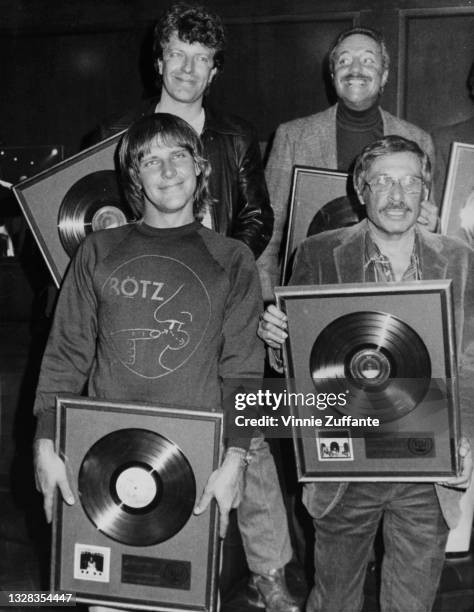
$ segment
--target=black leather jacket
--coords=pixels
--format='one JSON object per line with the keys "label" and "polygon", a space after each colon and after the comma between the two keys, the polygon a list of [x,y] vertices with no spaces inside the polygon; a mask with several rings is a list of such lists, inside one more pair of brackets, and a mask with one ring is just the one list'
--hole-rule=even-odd
{"label": "black leather jacket", "polygon": [[[206,119],[201,137],[207,157],[212,167],[210,179],[210,192],[216,203],[212,210],[214,226],[218,232],[240,240],[249,246],[256,259],[262,253],[271,238],[273,227],[273,211],[270,204],[259,146],[254,130],[248,123],[236,116],[218,114],[206,106]],[[153,113],[160,98],[155,98],[143,102],[141,106],[104,128],[100,128],[100,139],[106,138],[127,128],[136,119]]]}

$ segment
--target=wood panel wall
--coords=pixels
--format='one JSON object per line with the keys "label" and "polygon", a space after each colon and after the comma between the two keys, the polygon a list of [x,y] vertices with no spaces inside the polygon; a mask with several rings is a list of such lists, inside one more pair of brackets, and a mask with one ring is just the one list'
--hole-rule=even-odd
{"label": "wood panel wall", "polygon": [[[352,24],[375,26],[384,32],[392,59],[391,76],[382,100],[385,108],[427,128],[463,119],[473,110],[465,85],[468,69],[474,58],[474,8],[471,1],[435,0],[268,0],[209,0],[208,5],[223,16],[228,30],[229,45],[225,71],[212,87],[211,100],[229,111],[245,116],[257,126],[261,140],[266,141],[280,122],[323,109],[332,101],[332,93],[325,77],[325,55],[330,42],[339,31]],[[169,2],[147,0],[84,0],[74,2],[61,0],[0,0],[2,19],[0,26],[0,81],[2,85],[0,141],[4,144],[35,145],[63,142],[67,155],[77,151],[84,136],[99,122],[125,111],[153,90],[152,67],[150,61],[150,30],[157,17]]]}
{"label": "wood panel wall", "polygon": [[398,104],[397,109],[400,115],[428,130],[436,126],[459,122],[473,113],[474,109],[468,95],[466,83],[470,68],[474,61],[474,9],[470,2],[468,7],[455,7],[428,9],[408,9],[399,11],[399,63]]}

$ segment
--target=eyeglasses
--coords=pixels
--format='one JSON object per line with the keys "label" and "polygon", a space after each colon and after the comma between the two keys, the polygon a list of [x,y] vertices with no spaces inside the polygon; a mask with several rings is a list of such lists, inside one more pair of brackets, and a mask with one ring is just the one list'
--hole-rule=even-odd
{"label": "eyeglasses", "polygon": [[408,175],[398,178],[396,178],[386,174],[382,174],[375,177],[369,181],[365,181],[366,184],[374,194],[381,194],[388,193],[397,183],[405,194],[420,194],[425,183],[421,176]]}

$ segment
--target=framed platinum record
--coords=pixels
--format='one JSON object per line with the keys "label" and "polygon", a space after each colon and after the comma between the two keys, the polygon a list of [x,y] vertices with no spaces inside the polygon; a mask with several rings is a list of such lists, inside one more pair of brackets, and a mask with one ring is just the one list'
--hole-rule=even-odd
{"label": "framed platinum record", "polygon": [[155,406],[94,400],[75,397],[58,397],[56,451],[67,460],[68,477],[75,497],[72,507],[56,499],[53,525],[51,591],[75,592],[77,601],[117,608],[177,612],[215,612],[217,608],[217,577],[220,553],[217,510],[214,503],[200,516],[193,515],[193,509],[210,475],[219,465],[222,434],[222,413],[178,409],[168,406]]}
{"label": "framed platinum record", "polygon": [[282,265],[282,284],[286,284],[290,276],[294,256],[297,248],[305,238],[316,233],[338,227],[352,225],[360,220],[353,205],[354,199],[349,196],[348,187],[350,180],[349,174],[342,172],[297,165],[293,169],[288,220],[288,227],[284,249]]}
{"label": "framed platinum record", "polygon": [[117,146],[123,134],[123,131],[15,185],[13,191],[57,287],[59,287],[70,261],[79,245],[89,233],[134,222],[134,216],[122,192],[116,166]]}
{"label": "framed platinum record", "polygon": [[278,305],[288,316],[288,338],[284,348],[285,373],[287,382],[286,399],[290,412],[299,481],[338,480],[418,481],[437,481],[459,474],[457,454],[460,427],[454,319],[450,280],[411,283],[361,284],[279,287],[275,291]]}

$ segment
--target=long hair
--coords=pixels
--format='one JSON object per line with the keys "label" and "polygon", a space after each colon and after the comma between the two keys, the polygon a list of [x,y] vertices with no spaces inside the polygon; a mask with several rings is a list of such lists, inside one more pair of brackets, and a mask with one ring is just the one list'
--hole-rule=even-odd
{"label": "long hair", "polygon": [[142,185],[139,176],[139,169],[140,163],[144,156],[148,154],[153,144],[157,142],[162,145],[183,147],[188,150],[200,171],[196,178],[197,183],[194,198],[193,210],[195,218],[199,218],[200,214],[204,207],[212,205],[212,199],[209,192],[208,181],[211,169],[209,162],[204,157],[202,144],[195,130],[184,120],[176,116],[165,113],[156,113],[149,116],[143,117],[132,124],[122,138],[119,147],[118,156],[124,192],[133,211],[138,217],[142,217],[144,207]]}

